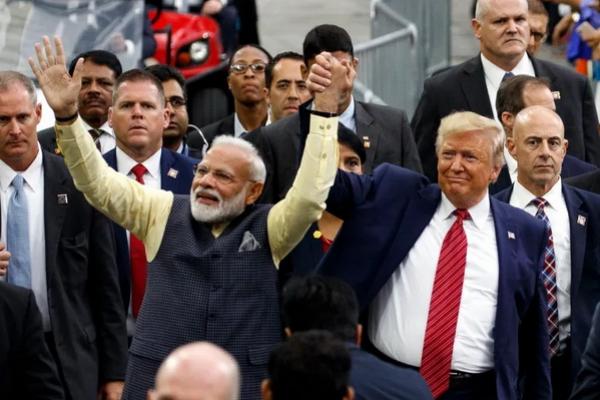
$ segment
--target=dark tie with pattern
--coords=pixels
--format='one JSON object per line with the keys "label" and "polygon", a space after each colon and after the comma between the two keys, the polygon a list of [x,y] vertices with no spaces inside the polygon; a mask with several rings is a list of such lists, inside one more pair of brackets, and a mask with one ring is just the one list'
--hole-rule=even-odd
{"label": "dark tie with pattern", "polygon": [[[130,259],[131,267],[132,301],[132,313],[134,318],[137,318],[142,302],[146,286],[147,270],[147,259],[143,242],[133,234],[130,234]],[[137,164],[132,168],[131,172],[135,175],[136,181],[143,185],[144,181],[143,177],[147,170],[142,164]]]}
{"label": "dark tie with pattern", "polygon": [[427,383],[434,397],[437,398],[449,389],[449,377],[455,336],[463,285],[467,251],[467,240],[463,225],[463,221],[470,218],[468,211],[463,209],[455,209],[456,218],[446,235],[442,244],[433,286],[423,347],[420,372]]}
{"label": "dark tie with pattern", "polygon": [[92,137],[96,146],[96,147],[101,153],[101,148],[100,137],[102,133],[102,131],[98,129],[93,129],[93,128],[88,131]]}
{"label": "dark tie with pattern", "polygon": [[506,79],[512,78],[510,77],[516,76],[511,72],[506,72],[503,77],[502,80],[503,83]]}

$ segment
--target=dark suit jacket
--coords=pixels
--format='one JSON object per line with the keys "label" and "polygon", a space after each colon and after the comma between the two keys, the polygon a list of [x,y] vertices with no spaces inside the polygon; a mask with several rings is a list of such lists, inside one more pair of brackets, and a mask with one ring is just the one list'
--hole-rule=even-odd
{"label": "dark suit jacket", "polygon": [[[562,191],[569,214],[570,228],[571,264],[571,378],[574,379],[581,366],[580,362],[590,328],[593,313],[596,305],[600,300],[600,196],[571,187],[563,184]],[[499,200],[509,203],[512,193],[512,186],[496,195]]]}
{"label": "dark suit jacket", "polygon": [[[234,114],[230,114],[222,119],[206,126],[202,127],[201,130],[205,137],[209,145],[210,145],[216,136],[223,135],[234,135]],[[204,142],[196,131],[189,132],[187,143],[190,148],[197,149],[202,149]]]}
{"label": "dark suit jacket", "polygon": [[600,303],[596,307],[592,321],[592,325],[586,347],[582,357],[581,363],[582,367],[577,376],[571,398],[571,400],[596,400],[600,399]]}
{"label": "dark suit jacket", "polygon": [[87,203],[83,196],[75,187],[63,159],[45,151],[43,155],[44,179],[44,207],[46,259],[46,273],[50,317],[55,346],[59,357],[58,364],[65,378],[68,391],[73,399],[90,399],[95,398],[99,384],[109,381],[124,380],[127,354],[127,345],[125,319],[119,288],[114,253],[114,244],[110,222]]}
{"label": "dark suit jacket", "polygon": [[[390,107],[355,101],[356,134],[365,142],[366,160],[363,166],[364,173],[369,173],[377,166],[386,162],[405,167],[420,172],[421,166],[416,147],[407,118],[404,112]],[[269,125],[249,133],[244,137],[259,149],[267,167],[267,178],[261,201],[270,203],[274,203],[283,198],[293,183],[300,161],[306,136],[308,135],[310,114],[305,103],[299,112]]]}
{"label": "dark suit jacket", "polygon": [[[561,175],[560,173],[562,179],[581,175],[599,169],[593,165],[567,154],[564,159],[562,164]],[[512,186],[512,184],[507,166],[504,165],[495,183],[490,185],[490,193],[493,194],[497,193]]]}
{"label": "dark suit jacket", "polygon": [[[319,268],[321,273],[338,277],[350,283],[356,292],[362,309],[366,310],[373,299],[407,255],[435,213],[441,198],[441,191],[437,185],[431,184],[422,176],[402,168],[384,164],[375,170],[373,176],[361,176],[339,172],[327,202],[327,209],[345,222]],[[544,224],[523,212],[490,197],[491,210],[494,220],[498,252],[499,271],[497,309],[494,332],[494,355],[498,399],[519,399],[517,383],[519,377],[524,377],[524,399],[551,399],[549,370],[545,291],[540,276],[543,260],[543,251],[547,238]]]}
{"label": "dark suit jacket", "polygon": [[32,292],[26,289],[0,282],[0,399],[15,399],[22,398],[34,400],[64,400],[64,394],[55,364],[44,339],[41,317]]}
{"label": "dark suit jacket", "polygon": [[[161,151],[160,169],[161,167],[161,188],[172,192],[176,194],[189,194],[194,174],[194,167],[199,161],[164,148]],[[113,222],[113,227],[116,243],[116,257],[119,274],[119,281],[123,303],[126,313],[129,306],[131,287],[131,272],[129,248],[127,239],[126,230]],[[103,155],[108,165],[117,171],[116,148]],[[174,175],[172,171],[177,172]]]}
{"label": "dark suit jacket", "polygon": [[431,400],[432,396],[428,386],[418,372],[407,368],[401,368],[385,362],[365,351],[360,350],[355,344],[347,344],[351,357],[352,364],[350,376],[350,385],[354,388],[356,395],[356,400]]}
{"label": "dark suit jacket", "polygon": [[565,180],[568,185],[598,194],[600,194],[600,170],[590,172],[582,175]]}
{"label": "dark suit jacket", "polygon": [[[440,74],[433,76],[425,81],[424,90],[412,120],[411,124],[425,173],[431,180],[437,180],[436,159],[434,145],[441,118],[455,111],[469,110],[488,117],[493,118],[492,106],[489,101],[481,59],[479,55]],[[557,112],[561,117],[565,127],[565,136],[570,141],[567,153],[600,167],[600,137],[598,133],[598,121],[591,88],[585,78],[571,70],[547,61],[531,58],[537,76],[549,78],[552,90],[560,93],[560,99],[555,100]]]}

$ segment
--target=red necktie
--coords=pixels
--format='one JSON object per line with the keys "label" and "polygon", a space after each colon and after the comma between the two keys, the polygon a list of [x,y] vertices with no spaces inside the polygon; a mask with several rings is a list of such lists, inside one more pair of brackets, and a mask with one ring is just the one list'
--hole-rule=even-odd
{"label": "red necktie", "polygon": [[462,221],[470,218],[468,210],[458,209],[454,211],[456,218],[445,237],[441,249],[434,281],[423,348],[420,371],[436,399],[449,389],[449,377],[457,322],[461,298],[466,263],[467,245],[467,240]]}
{"label": "red necktie", "polygon": [[[144,294],[146,285],[147,273],[147,262],[145,250],[143,242],[133,234],[130,234],[130,257],[131,271],[132,293],[132,313],[134,318],[137,318]],[[144,180],[143,177],[147,170],[142,164],[138,164],[133,167],[131,171],[135,176],[137,182],[144,184]]]}

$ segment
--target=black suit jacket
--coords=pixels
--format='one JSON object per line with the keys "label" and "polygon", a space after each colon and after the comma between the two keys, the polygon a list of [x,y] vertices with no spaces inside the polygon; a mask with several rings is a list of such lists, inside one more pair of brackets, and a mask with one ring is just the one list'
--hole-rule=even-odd
{"label": "black suit jacket", "polygon": [[[563,160],[560,176],[564,179],[581,175],[593,171],[597,170],[597,167],[567,154]],[[506,165],[504,165],[501,170],[496,182],[490,185],[490,193],[493,194],[497,193],[512,186],[512,182],[510,178],[510,174]]]}
{"label": "black suit jacket", "polygon": [[124,380],[127,352],[127,341],[124,312],[118,283],[113,236],[109,220],[92,208],[76,188],[62,158],[44,151],[43,157],[44,177],[44,214],[47,280],[49,311],[55,346],[59,357],[58,364],[66,381],[67,389],[73,399],[94,399],[99,385],[107,381]]}
{"label": "black suit jacket", "polygon": [[[234,114],[230,114],[222,119],[201,128],[202,133],[210,146],[215,137],[223,134],[230,135],[234,135]],[[191,131],[188,136],[187,145],[191,148],[198,150],[202,149],[205,143],[196,131]]]}
{"label": "black suit jacket", "polygon": [[[385,106],[355,101],[356,134],[364,141],[366,153],[366,160],[363,166],[364,173],[369,173],[377,166],[385,162],[390,163],[421,172],[421,165],[412,133],[405,113],[401,110]],[[304,143],[309,130],[310,115],[306,104],[301,107],[299,112],[247,134],[245,138],[258,148],[265,162],[267,169],[267,179],[261,200],[265,202],[273,203],[283,198],[291,186],[295,177],[303,150]]]}
{"label": "black suit jacket", "polygon": [[564,182],[572,186],[588,191],[598,194],[600,194],[600,169],[595,171],[591,172],[568,179]]}
{"label": "black suit jacket", "polygon": [[577,376],[572,395],[569,399],[574,400],[596,400],[600,399],[600,304],[597,304],[592,321],[592,325],[583,356],[581,361],[582,367]]}
{"label": "black suit jacket", "polygon": [[44,338],[41,318],[33,294],[30,290],[0,282],[0,398],[5,399],[58,400],[64,399],[64,394],[54,361],[46,345]]}
{"label": "black suit jacket", "polygon": [[[481,59],[479,55],[463,63],[426,80],[423,92],[411,123],[425,174],[432,180],[437,181],[437,159],[435,153],[435,141],[441,118],[455,111],[469,110],[488,117],[493,118],[492,106],[489,101]],[[542,60],[531,58],[537,76],[549,78],[552,91],[560,93],[560,99],[555,100],[557,112],[561,117],[565,127],[565,136],[569,141],[568,154],[600,167],[600,137],[598,131],[598,121],[592,92],[586,78],[567,68]]]}

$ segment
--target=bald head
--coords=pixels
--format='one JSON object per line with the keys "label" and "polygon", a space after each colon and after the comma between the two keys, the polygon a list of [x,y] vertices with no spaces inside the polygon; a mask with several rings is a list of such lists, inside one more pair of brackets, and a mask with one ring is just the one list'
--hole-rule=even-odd
{"label": "bald head", "polygon": [[239,400],[240,376],[238,364],[233,357],[216,345],[206,342],[197,342],[179,347],[169,355],[162,364],[156,376],[156,389],[150,392],[148,398],[152,400]]}
{"label": "bald head", "polygon": [[[493,7],[495,2],[500,1],[498,0],[478,0],[476,4],[475,18],[478,20],[482,20],[490,9]],[[528,0],[517,0],[528,8],[525,9],[529,8],[528,4]]]}
{"label": "bald head", "polygon": [[528,131],[541,125],[552,127],[552,132],[559,135],[564,139],[564,125],[559,115],[553,110],[544,105],[534,105],[525,108],[518,113],[514,122],[513,133],[514,137],[518,135],[523,136]]}

